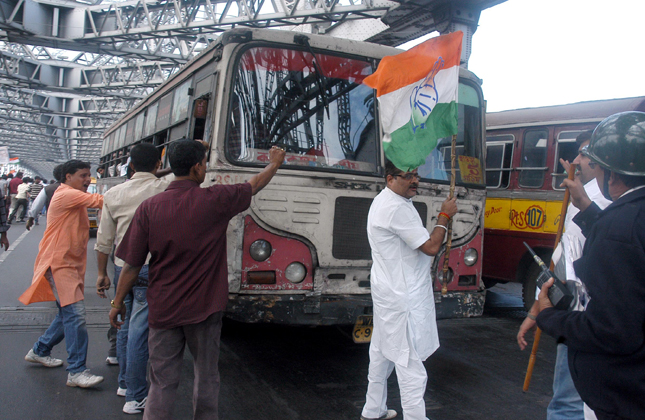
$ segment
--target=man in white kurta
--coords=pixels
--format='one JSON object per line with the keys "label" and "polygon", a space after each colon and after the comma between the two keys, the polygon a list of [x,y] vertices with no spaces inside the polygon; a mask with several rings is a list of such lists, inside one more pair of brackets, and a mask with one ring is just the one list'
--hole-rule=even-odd
{"label": "man in white kurta", "polygon": [[374,331],[370,346],[370,361],[366,402],[360,419],[391,419],[397,415],[396,411],[387,409],[387,379],[395,367],[396,368],[405,420],[426,420],[424,398],[427,376],[423,362],[439,347],[431,272],[433,257],[439,250],[444,240],[448,221],[458,210],[454,199],[446,200],[442,205],[437,223],[431,233],[423,226],[420,216],[410,200],[416,195],[419,180],[416,170],[405,174],[388,162],[386,166],[387,187],[375,198],[370,208],[367,227],[368,237],[372,252],[371,289],[374,311]]}

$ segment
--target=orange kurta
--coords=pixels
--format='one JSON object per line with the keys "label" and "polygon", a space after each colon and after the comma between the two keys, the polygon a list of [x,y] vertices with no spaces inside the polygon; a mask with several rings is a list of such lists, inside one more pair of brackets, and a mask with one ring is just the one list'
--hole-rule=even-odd
{"label": "orange kurta", "polygon": [[84,280],[86,268],[87,252],[87,245],[89,237],[89,223],[87,208],[101,208],[103,204],[103,197],[99,194],[89,194],[73,188],[65,184],[61,184],[54,194],[47,212],[47,227],[39,246],[39,252],[35,262],[32,284],[19,298],[20,302],[26,305],[37,302],[56,300],[50,285],[44,275],[49,268],[51,269],[60,301],[61,306],[66,306],[84,299]]}

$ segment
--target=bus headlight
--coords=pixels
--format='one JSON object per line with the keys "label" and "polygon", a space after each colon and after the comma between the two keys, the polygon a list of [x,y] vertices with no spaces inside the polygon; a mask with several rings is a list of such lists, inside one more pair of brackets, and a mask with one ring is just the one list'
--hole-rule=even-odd
{"label": "bus headlight", "polygon": [[469,248],[464,254],[464,263],[468,266],[472,266],[477,262],[478,258],[478,254],[477,250],[473,248]]}
{"label": "bus headlight", "polygon": [[252,258],[257,261],[260,262],[264,261],[269,258],[272,252],[272,248],[270,243],[268,241],[260,239],[253,242],[250,247],[249,252]]}
{"label": "bus headlight", "polygon": [[297,262],[292,262],[294,263],[289,264],[285,270],[284,275],[290,282],[295,283],[299,283],[303,281],[306,275],[306,270],[305,266],[301,263]]}
{"label": "bus headlight", "polygon": [[[437,271],[437,276],[436,274],[437,280],[441,283],[443,283],[444,278],[443,267],[439,267]],[[454,273],[452,268],[448,266],[447,277],[447,284],[451,282],[452,281],[454,277]]]}

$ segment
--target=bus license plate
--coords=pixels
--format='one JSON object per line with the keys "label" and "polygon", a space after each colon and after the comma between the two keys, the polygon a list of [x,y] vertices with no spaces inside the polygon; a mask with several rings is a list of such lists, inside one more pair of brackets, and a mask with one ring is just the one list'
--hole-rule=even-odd
{"label": "bus license plate", "polygon": [[352,336],[355,343],[369,343],[373,332],[373,319],[372,315],[360,315],[357,319],[354,327]]}

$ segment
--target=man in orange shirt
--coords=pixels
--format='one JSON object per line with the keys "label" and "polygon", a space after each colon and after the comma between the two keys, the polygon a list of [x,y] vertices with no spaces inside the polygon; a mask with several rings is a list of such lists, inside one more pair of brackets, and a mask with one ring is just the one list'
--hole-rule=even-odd
{"label": "man in orange shirt", "polygon": [[87,208],[102,208],[104,198],[99,194],[88,194],[87,189],[91,182],[90,164],[79,160],[71,160],[62,165],[62,183],[53,197],[48,212],[48,223],[39,247],[39,253],[36,259],[31,287],[18,299],[26,305],[43,301],[55,301],[59,309],[58,314],[47,330],[37,341],[25,357],[25,361],[42,364],[47,367],[61,366],[64,361],[49,356],[53,347],[65,338],[68,355],[68,373],[67,386],[89,388],[103,381],[103,377],[91,374],[85,365],[87,356],[88,340],[85,318],[84,291],[84,282],[89,234],[89,223]]}

